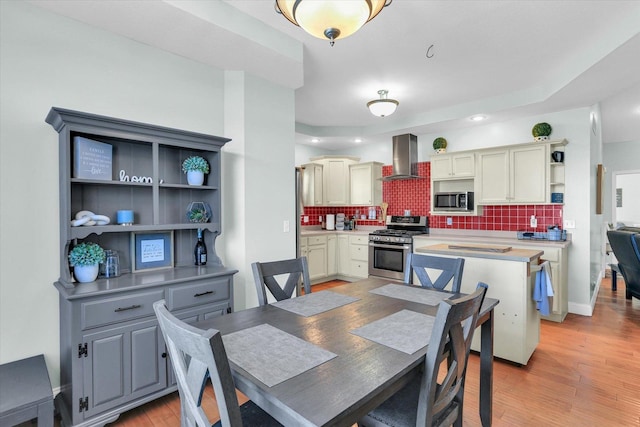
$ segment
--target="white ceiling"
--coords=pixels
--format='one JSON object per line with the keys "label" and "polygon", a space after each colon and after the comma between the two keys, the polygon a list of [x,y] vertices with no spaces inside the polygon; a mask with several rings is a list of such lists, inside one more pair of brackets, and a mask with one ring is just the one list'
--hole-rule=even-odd
{"label": "white ceiling", "polygon": [[[276,13],[272,0],[232,0],[107,1],[41,0],[33,3],[100,28],[221,68],[245,70],[267,79],[296,89],[296,142],[309,145],[313,136],[320,139],[319,146],[329,149],[343,148],[357,137],[366,142],[390,141],[392,135],[410,132],[416,134],[442,132],[449,128],[476,125],[467,118],[479,112],[494,121],[588,106],[601,102],[603,138],[605,142],[640,141],[640,1],[542,1],[449,1],[396,0],[353,36],[337,40],[332,48],[327,41],[314,38]],[[389,97],[400,101],[397,113],[385,118],[372,117],[365,105],[377,96],[378,89],[389,89]]]}

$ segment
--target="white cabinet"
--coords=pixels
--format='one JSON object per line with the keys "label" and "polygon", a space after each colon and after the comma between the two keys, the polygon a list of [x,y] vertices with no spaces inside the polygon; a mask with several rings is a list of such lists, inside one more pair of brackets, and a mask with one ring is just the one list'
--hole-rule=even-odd
{"label": "white cabinet", "polygon": [[308,262],[310,280],[322,279],[327,277],[327,235],[323,236],[309,236],[307,239],[307,245],[306,254]]}
{"label": "white cabinet", "polygon": [[302,183],[303,190],[303,202],[304,206],[319,206],[323,205],[323,167],[321,164],[313,163],[302,165],[303,169],[303,185]]}
{"label": "white cabinet", "polygon": [[362,206],[378,206],[382,201],[382,163],[374,162],[353,164],[349,166],[350,172],[350,204]]}
{"label": "white cabinet", "polygon": [[321,164],[323,168],[323,205],[328,206],[344,206],[348,205],[350,200],[349,195],[350,184],[349,179],[349,166],[358,162],[360,158],[354,157],[343,157],[321,156],[311,158],[310,162]]}
{"label": "white cabinet", "polygon": [[523,204],[544,203],[549,202],[549,186],[548,169],[549,161],[548,144],[536,145],[532,144],[519,147],[482,151],[478,153],[478,178],[476,182],[476,203],[485,205],[519,203]]}
{"label": "white cabinet", "polygon": [[349,247],[350,269],[350,275],[359,278],[368,278],[368,235],[351,235],[349,238]]}
{"label": "white cabinet", "polygon": [[350,268],[349,245],[349,236],[341,234],[337,236],[338,245],[337,256],[337,273],[340,275],[350,275]]}
{"label": "white cabinet", "polygon": [[449,179],[470,178],[475,177],[475,153],[471,152],[465,153],[435,155],[431,157],[431,177],[435,180]]}
{"label": "white cabinet", "polygon": [[338,272],[337,258],[338,254],[338,242],[336,234],[327,236],[327,276],[335,276]]}

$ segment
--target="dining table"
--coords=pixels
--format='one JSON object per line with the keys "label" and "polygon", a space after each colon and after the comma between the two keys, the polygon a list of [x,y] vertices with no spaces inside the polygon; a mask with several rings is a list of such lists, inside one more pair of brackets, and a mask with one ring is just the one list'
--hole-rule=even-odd
{"label": "dining table", "polygon": [[[219,330],[222,335],[237,389],[285,426],[351,426],[409,382],[418,373],[425,357],[433,323],[441,300],[463,296],[379,278],[368,278],[290,299],[214,317],[196,324],[198,328]],[[479,412],[483,427],[491,425],[492,416],[493,346],[494,307],[500,302],[496,299],[485,297],[477,322],[480,329]]]}

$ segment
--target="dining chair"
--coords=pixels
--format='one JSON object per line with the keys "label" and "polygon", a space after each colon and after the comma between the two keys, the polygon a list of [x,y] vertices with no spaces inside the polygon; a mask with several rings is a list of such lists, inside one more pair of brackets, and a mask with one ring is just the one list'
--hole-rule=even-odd
{"label": "dining chair", "polygon": [[633,297],[640,299],[640,233],[632,231],[620,230],[608,230],[607,236],[613,252],[618,262],[613,268],[617,268],[623,276],[625,283],[625,294],[627,300]]}
{"label": "dining chair", "polygon": [[[302,256],[298,258],[269,262],[254,262],[252,265],[253,274],[258,297],[258,302],[260,306],[268,304],[266,289],[268,289],[275,299],[278,301],[291,298],[295,289],[297,295],[299,294],[298,285],[301,278],[304,288],[305,294],[311,293],[311,284],[307,260],[306,256]],[[283,287],[275,276],[283,276],[289,274]]]}
{"label": "dining chair", "polygon": [[[415,273],[422,287],[443,290],[451,281],[451,292],[457,293],[460,292],[464,262],[464,258],[447,258],[421,254],[412,253],[407,256],[404,281],[406,283],[411,283],[412,274]],[[439,270],[439,276],[433,282],[426,269]]]}
{"label": "dining chair", "polygon": [[181,427],[212,426],[202,407],[203,395],[209,378],[213,388],[220,418],[213,426],[281,426],[277,421],[251,401],[239,406],[229,363],[220,332],[214,329],[202,330],[185,323],[171,314],[167,308],[164,299],[154,302],[153,307],[166,344],[177,382],[181,406]]}
{"label": "dining chair", "polygon": [[359,421],[357,425],[366,427],[389,426],[439,426],[462,425],[462,416],[464,388],[464,378],[473,335],[480,308],[487,290],[487,284],[481,283],[474,293],[452,300],[444,300],[439,305],[423,365],[423,371],[405,386]]}

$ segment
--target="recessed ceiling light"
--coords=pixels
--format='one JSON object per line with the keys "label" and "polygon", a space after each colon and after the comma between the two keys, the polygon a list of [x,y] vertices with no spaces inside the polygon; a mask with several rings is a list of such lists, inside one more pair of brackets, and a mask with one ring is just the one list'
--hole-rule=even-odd
{"label": "recessed ceiling light", "polygon": [[321,141],[317,138],[314,138],[310,141],[313,143],[317,143]]}
{"label": "recessed ceiling light", "polygon": [[486,119],[487,117],[484,115],[479,114],[470,117],[470,120],[475,121],[482,121]]}
{"label": "recessed ceiling light", "polygon": [[360,138],[355,138],[354,142],[357,143],[361,143],[362,141],[362,139]]}

